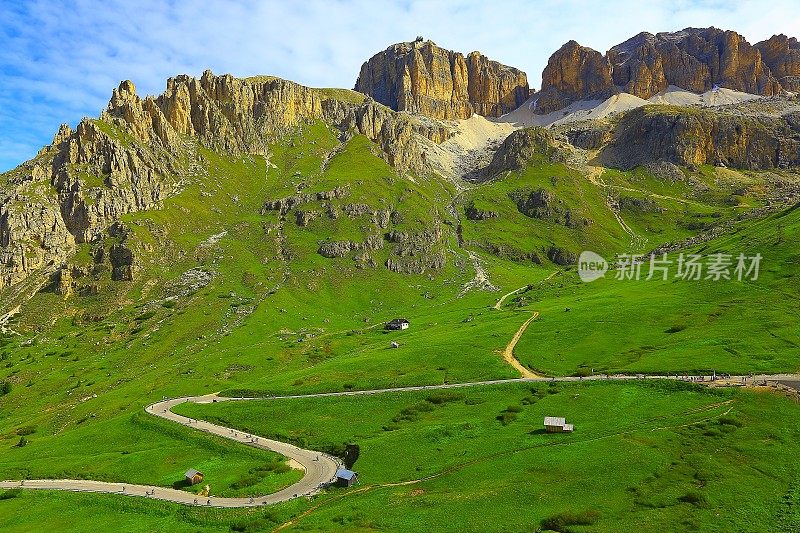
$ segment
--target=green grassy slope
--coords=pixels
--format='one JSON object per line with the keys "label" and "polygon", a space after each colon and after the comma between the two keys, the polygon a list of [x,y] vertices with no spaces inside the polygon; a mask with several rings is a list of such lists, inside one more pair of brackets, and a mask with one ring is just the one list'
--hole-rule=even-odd
{"label": "green grassy slope", "polygon": [[[763,255],[759,280],[663,280],[619,281],[612,270],[605,279],[582,285],[575,276],[561,286],[547,286],[532,292],[528,298],[539,301],[535,306],[542,313],[536,328],[532,328],[517,345],[516,354],[525,363],[546,373],[607,372],[691,373],[716,371],[740,374],[797,371],[800,367],[795,312],[798,271],[797,253],[794,244],[800,231],[800,210],[790,209],[760,220],[740,222],[731,233],[690,250],[705,255],[717,253]],[[672,276],[678,268],[672,265]]]}
{"label": "green grassy slope", "polygon": [[[586,248],[607,254],[647,249],[688,236],[760,205],[767,177],[742,174],[749,186],[741,191],[710,169],[698,169],[687,182],[667,183],[640,169],[626,173],[605,171],[599,184],[565,166],[534,162],[528,168],[458,194],[451,182],[399,174],[379,157],[377,148],[361,135],[340,143],[338,130],[312,122],[273,146],[271,156],[230,157],[197,146],[204,164],[161,208],[122,217],[137,261],[133,282],[111,282],[108,270],[79,279],[78,286],[98,289],[65,297],[48,287],[28,302],[9,325],[15,333],[0,334],[0,381],[11,387],[0,399],[0,477],[78,477],[171,485],[190,467],[203,469],[216,494],[259,494],[293,482],[298,473],[285,471],[280,460],[155,420],[141,412],[146,405],[163,397],[218,392],[254,394],[301,393],[516,377],[498,354],[533,311],[541,311],[514,351],[523,364],[553,375],[605,371],[678,373],[715,369],[719,372],[796,371],[797,335],[792,321],[796,256],[791,247],[798,229],[797,212],[746,222],[705,246],[704,251],[763,251],[764,277],[755,283],[653,282],[626,283],[605,280],[582,286],[571,269],[539,284],[559,267],[547,258],[553,246],[575,254]],[[551,460],[566,473],[569,463],[592,463],[591,448],[553,459],[537,447],[543,436],[528,434],[542,413],[527,406],[507,428],[494,419],[510,405],[520,403],[528,392],[512,388],[476,394],[476,405],[454,402],[417,413],[422,422],[392,419],[408,405],[395,397],[362,406],[381,415],[334,428],[353,406],[333,401],[303,406],[310,420],[299,421],[302,410],[274,422],[272,431],[316,445],[364,437],[366,483],[408,480],[488,453],[536,444],[518,455],[531,464]],[[272,510],[222,512],[87,495],[25,493],[0,502],[3,529],[28,530],[46,522],[64,530],[84,521],[104,530],[120,514],[131,531],[164,527],[227,530],[238,524],[276,524],[307,508],[307,501],[293,502]],[[353,508],[334,506],[314,514],[309,527],[419,527],[461,513],[460,527],[470,529],[467,520],[512,514],[507,506],[494,511],[482,503],[543,473],[535,468],[512,469],[514,454],[498,460],[502,478],[489,476],[489,463],[477,463],[431,483],[417,523],[403,514],[418,502],[407,487],[369,492]],[[633,406],[628,422],[638,427],[674,402],[673,418],[708,398],[698,393],[601,385],[545,397],[539,402],[578,417],[600,404]],[[619,471],[614,479],[592,481],[614,487],[607,503],[584,502],[576,513],[599,506],[603,527],[628,526],[622,509],[631,504],[622,470],[628,439],[619,439],[601,458],[602,471]],[[527,494],[550,502],[519,519],[526,527],[554,514],[577,489],[575,473],[561,492]],[[523,215],[514,199],[541,189],[553,194],[556,210],[543,219]],[[349,191],[343,198],[308,201],[286,213],[261,209],[265,202],[338,188]],[[321,242],[362,242],[377,234],[384,247],[328,259],[317,252]],[[106,254],[121,238],[108,236],[103,242],[80,245],[72,265],[90,269],[100,247]],[[444,266],[410,273],[391,272],[385,265],[389,259],[406,264],[438,254],[445,258]],[[476,274],[467,251],[475,252],[497,291],[463,289]],[[753,417],[785,405],[781,399],[741,396]],[[684,457],[675,442],[697,436],[678,432],[648,464]],[[686,520],[706,520],[705,507],[675,502],[676,492],[667,505]],[[637,235],[629,236],[608,205],[608,196],[645,199],[640,203],[622,200],[621,218]],[[410,249],[382,238],[388,232],[405,233],[430,246]],[[402,332],[384,332],[382,322],[400,316],[411,319],[412,328]],[[765,495],[784,489],[792,476],[783,471],[765,486]],[[530,290],[508,299],[500,312],[490,308],[503,293],[530,284]],[[468,220],[464,211],[469,204],[498,216],[484,220]],[[412,438],[423,455],[405,454],[402,436]],[[586,399],[585,409],[570,410],[570,393]],[[590,419],[580,419],[589,436],[604,431]],[[304,227],[296,222],[296,209],[315,213]],[[374,519],[376,508],[399,502],[385,518]],[[230,422],[250,427],[249,412],[237,413]],[[754,459],[775,465],[784,449]],[[376,210],[393,213],[383,225],[375,223]],[[647,490],[643,502],[663,489],[655,480]],[[758,516],[774,516],[762,501]],[[679,474],[682,492],[692,484]],[[736,494],[726,485],[718,494]],[[706,188],[686,185],[701,180]],[[427,238],[435,228],[442,237]]]}
{"label": "green grassy slope", "polygon": [[[551,386],[539,384],[364,397],[265,402],[260,404],[181,405],[182,412],[311,446],[355,442],[362,450],[354,468],[359,471],[362,485],[373,489],[337,500],[338,490],[329,496],[331,500],[296,525],[299,530],[332,528],[339,524],[357,529],[403,530],[416,529],[487,531],[502,523],[504,530],[531,530],[544,520],[569,511],[597,516],[591,531],[612,531],[653,528],[711,531],[772,530],[775,524],[796,524],[799,517],[783,496],[792,499],[798,472],[792,461],[798,413],[793,402],[767,394],[696,389],[678,384],[639,384],[599,383]],[[542,432],[542,417],[557,413],[576,425],[572,435],[549,435]],[[432,480],[393,487],[380,485],[428,478]]]}

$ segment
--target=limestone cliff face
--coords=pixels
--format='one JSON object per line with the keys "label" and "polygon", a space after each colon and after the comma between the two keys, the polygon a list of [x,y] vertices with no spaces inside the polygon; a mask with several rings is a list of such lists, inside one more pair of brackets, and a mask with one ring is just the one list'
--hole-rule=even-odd
{"label": "limestone cliff face", "polygon": [[[57,271],[74,252],[76,244],[100,239],[110,224],[126,213],[157,207],[166,198],[178,192],[203,163],[197,146],[204,146],[224,153],[269,155],[269,143],[282,133],[310,120],[323,120],[341,129],[343,137],[361,132],[380,146],[387,161],[402,171],[421,171],[426,163],[419,141],[420,135],[439,143],[450,134],[447,128],[433,121],[423,121],[346,91],[344,96],[269,77],[238,79],[228,75],[216,76],[207,70],[199,79],[183,75],[168,80],[166,90],[161,96],[140,98],[131,82],[125,81],[114,91],[108,106],[98,119],[83,119],[74,131],[65,125],[37,157],[0,177],[0,289],[25,279],[32,271]],[[127,251],[117,249],[122,268],[115,270],[117,279],[130,279]]]}
{"label": "limestone cliff face", "polygon": [[607,59],[599,52],[583,46],[572,40],[565,44],[549,58],[548,63],[543,72],[543,78],[542,89],[537,100],[537,109],[541,112],[545,113],[562,108],[577,100],[593,98],[607,98],[613,91],[613,85],[611,75],[611,67]]}
{"label": "limestone cliff face", "polygon": [[[781,92],[785,89],[778,78],[796,75],[796,41],[775,38],[755,46],[751,45],[740,35],[732,31],[724,31],[713,27],[704,29],[690,28],[672,33],[642,33],[610,49],[604,56],[571,40],[553,55],[543,73],[542,90],[537,106],[539,112],[546,113],[562,108],[574,101],[608,95],[616,91],[627,92],[646,99],[672,85],[694,92],[705,92],[717,85],[739,91],[770,96]],[[768,60],[762,54],[766,51],[772,51]],[[773,66],[780,72],[773,73]]]}
{"label": "limestone cliff face", "polygon": [[377,101],[395,110],[416,112],[436,119],[463,119],[475,114],[487,116],[499,116],[516,108],[528,98],[529,91],[526,73],[490,60],[478,52],[473,52],[465,56],[460,53],[440,48],[430,41],[396,44],[377,54],[363,64],[354,89],[368,95]]}
{"label": "limestone cliff face", "polygon": [[646,99],[672,85],[696,92],[703,92],[717,85],[739,91],[756,94],[771,95],[779,93],[781,88],[762,59],[760,52],[736,32],[720,30],[716,28],[698,29],[690,28],[680,32],[652,34],[643,33],[611,49],[607,55],[613,67],[613,81],[625,91]]}
{"label": "limestone cliff face", "polygon": [[794,92],[800,91],[800,42],[794,37],[790,38],[785,35],[781,34],[772,37],[755,45],[760,52],[764,61],[769,67],[773,74],[784,89]]}
{"label": "limestone cliff face", "polygon": [[47,169],[38,165],[30,164],[10,180],[0,192],[0,288],[23,281],[30,272],[39,270],[64,260],[74,251],[75,239],[68,229],[62,216],[58,199],[45,193],[49,183],[46,177]]}
{"label": "limestone cliff face", "polygon": [[601,152],[601,161],[607,166],[628,169],[658,161],[667,161],[678,165],[697,166],[704,164],[722,165],[746,169],[761,169],[784,168],[800,165],[800,113],[796,112],[779,118],[771,117],[748,118],[736,115],[692,109],[682,110],[657,106],[648,106],[629,112],[615,128],[613,139]]}

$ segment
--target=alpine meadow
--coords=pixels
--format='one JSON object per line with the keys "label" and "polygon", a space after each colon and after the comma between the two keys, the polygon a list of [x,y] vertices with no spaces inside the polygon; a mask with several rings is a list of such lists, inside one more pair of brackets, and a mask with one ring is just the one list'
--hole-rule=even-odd
{"label": "alpine meadow", "polygon": [[[691,27],[678,31],[642,32],[602,53],[571,40],[550,55],[540,81],[484,55],[449,50],[424,37],[361,52],[363,64],[348,88],[315,88],[270,75],[175,74],[160,95],[142,95],[131,80],[120,81],[103,111],[52,131],[52,141],[0,179],[0,531],[55,531],[397,531],[617,532],[621,531],[792,532],[800,528],[800,332],[797,319],[800,288],[800,43],[780,33],[754,44],[733,30]],[[1,80],[19,75],[3,66]]]}

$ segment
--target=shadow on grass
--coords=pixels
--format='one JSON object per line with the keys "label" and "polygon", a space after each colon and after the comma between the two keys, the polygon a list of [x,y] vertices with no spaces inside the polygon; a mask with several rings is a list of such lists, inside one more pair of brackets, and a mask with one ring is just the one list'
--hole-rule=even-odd
{"label": "shadow on grass", "polygon": [[176,481],[172,484],[172,488],[178,490],[185,490],[189,489],[192,485],[186,479],[182,479],[177,481]]}

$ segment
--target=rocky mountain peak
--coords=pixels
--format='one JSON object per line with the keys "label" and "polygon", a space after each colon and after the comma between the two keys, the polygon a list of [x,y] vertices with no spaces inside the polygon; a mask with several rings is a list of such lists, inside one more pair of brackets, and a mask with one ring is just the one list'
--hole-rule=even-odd
{"label": "rocky mountain peak", "polygon": [[438,47],[433,41],[418,41],[398,43],[375,55],[363,64],[355,86],[356,90],[397,111],[413,111],[433,118],[444,119],[464,119],[476,114],[487,116],[498,116],[513,110],[524,102],[530,94],[526,74],[518,69],[504,65],[489,59],[478,51],[466,55]]}
{"label": "rocky mountain peak", "polygon": [[537,109],[545,113],[553,110],[560,109],[576,100],[597,97],[607,97],[612,91],[613,85],[611,75],[612,70],[607,58],[595,50],[581,45],[576,40],[570,40],[551,56],[543,72],[543,81],[542,90],[537,101]]}
{"label": "rocky mountain peak", "polygon": [[710,28],[688,28],[675,32],[665,32],[654,34],[643,32],[611,48],[605,55],[570,40],[552,55],[543,73],[542,89],[537,104],[537,111],[546,113],[562,108],[577,100],[606,96],[621,91],[646,99],[672,86],[700,93],[719,86],[743,92],[770,96],[795,87],[796,76],[800,75],[800,53],[796,40],[777,37],[753,46],[737,32]]}
{"label": "rocky mountain peak", "polygon": [[788,37],[782,33],[774,36],[767,40],[756,44],[755,47],[759,50],[764,61],[768,66],[783,88],[789,91],[796,92],[800,91],[800,42],[794,37]]}
{"label": "rocky mountain peak", "polygon": [[[26,280],[33,272],[56,272],[79,244],[101,240],[109,225],[127,213],[153,208],[180,190],[203,165],[200,146],[229,155],[251,154],[269,156],[270,144],[278,136],[311,121],[324,121],[339,129],[345,137],[359,132],[374,141],[387,161],[401,171],[420,170],[425,160],[419,141],[421,136],[439,143],[448,134],[443,125],[396,112],[351,91],[314,89],[274,77],[264,76],[242,79],[206,71],[199,79],[184,74],[169,79],[162,95],[139,98],[133,83],[125,80],[113,91],[107,107],[97,119],[83,119],[74,130],[63,124],[51,143],[37,157],[7,174],[8,186],[0,191],[0,289]],[[130,267],[127,250],[114,256]],[[119,274],[121,280],[131,277],[131,269]]]}

